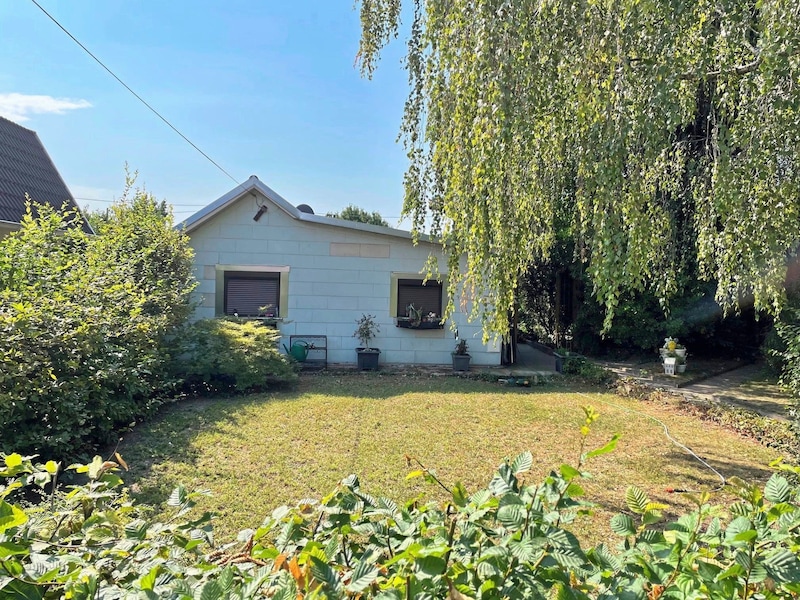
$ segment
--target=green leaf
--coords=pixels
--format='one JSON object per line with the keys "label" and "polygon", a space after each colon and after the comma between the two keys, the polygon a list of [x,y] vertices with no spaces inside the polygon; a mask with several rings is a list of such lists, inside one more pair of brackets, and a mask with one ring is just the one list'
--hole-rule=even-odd
{"label": "green leaf", "polygon": [[29,552],[29,548],[25,546],[18,545],[11,542],[0,542],[0,558],[6,558],[10,556],[21,555],[27,555]]}
{"label": "green leaf", "polygon": [[517,530],[523,526],[527,517],[527,510],[521,499],[517,496],[512,494],[507,494],[501,498],[499,507],[497,513],[497,520],[509,529]]}
{"label": "green leaf", "polygon": [[59,557],[45,554],[30,554],[29,561],[26,570],[30,577],[38,583],[42,583],[52,581],[59,573],[63,564]]}
{"label": "green leaf", "polygon": [[217,581],[224,596],[227,597],[229,596],[233,588],[234,576],[234,570],[230,566],[225,568],[219,576]]}
{"label": "green leaf", "polygon": [[584,458],[587,459],[591,458],[612,452],[616,447],[617,443],[620,438],[620,434],[614,434],[611,439],[608,443],[601,447],[591,451],[584,454]]}
{"label": "green leaf", "polygon": [[635,525],[632,518],[630,516],[622,514],[618,514],[611,518],[610,527],[615,534],[626,536],[635,535],[636,531]]}
{"label": "green leaf", "polygon": [[43,592],[45,588],[15,579],[8,577],[4,577],[0,576],[0,596],[5,600],[42,600],[43,596]]}
{"label": "green leaf", "polygon": [[516,557],[522,563],[533,563],[541,556],[543,544],[536,541],[526,535],[520,540],[511,539],[508,544],[508,548],[514,557]]}
{"label": "green leaf", "polygon": [[516,476],[521,473],[529,471],[533,463],[532,453],[530,451],[526,451],[519,454],[513,461],[511,465],[511,472]]}
{"label": "green leaf", "polygon": [[167,505],[175,507],[181,506],[187,501],[188,497],[188,493],[185,487],[180,485],[174,488],[167,501]]}
{"label": "green leaf", "polygon": [[796,582],[800,581],[800,561],[795,553],[785,548],[780,548],[772,552],[764,559],[762,563],[772,578],[781,582]]}
{"label": "green leaf", "polygon": [[452,495],[453,501],[456,506],[463,507],[468,503],[469,495],[465,487],[461,482],[457,482],[454,487],[452,491]]}
{"label": "green leaf", "polygon": [[436,556],[424,556],[416,559],[415,564],[417,568],[416,574],[419,579],[426,579],[435,577],[444,574],[446,567],[446,563],[443,558]]}
{"label": "green leaf", "polygon": [[550,553],[562,567],[573,568],[581,567],[584,563],[584,558],[583,553],[576,549],[565,547],[561,547],[557,548],[554,548]]}
{"label": "green leaf", "polygon": [[636,486],[629,486],[626,492],[626,504],[629,509],[632,512],[636,514],[644,514],[650,501],[646,494]]}
{"label": "green leaf", "polygon": [[493,478],[489,484],[489,490],[496,495],[500,496],[509,492],[515,491],[517,486],[517,480],[511,471],[510,466],[506,463],[502,463],[498,468]]}
{"label": "green leaf", "polygon": [[148,529],[148,524],[144,520],[136,519],[126,524],[124,529],[126,538],[130,539],[145,540]]}
{"label": "green leaf", "polygon": [[675,585],[679,588],[685,597],[692,597],[692,594],[700,587],[700,583],[693,577],[684,572],[679,574],[675,581]]}
{"label": "green leaf", "polygon": [[22,525],[28,521],[28,517],[21,509],[2,500],[0,500],[0,533],[1,533],[11,528]]}
{"label": "green leaf", "polygon": [[766,499],[773,503],[778,503],[787,502],[791,495],[791,488],[787,480],[783,477],[776,473],[770,477],[765,486],[764,491]]}
{"label": "green leaf", "polygon": [[155,566],[146,574],[141,577],[139,581],[139,587],[143,590],[153,590],[160,568],[159,566]]}
{"label": "green leaf", "polygon": [[315,580],[322,584],[328,591],[335,594],[339,594],[342,588],[341,583],[335,570],[329,565],[318,557],[310,555],[311,565],[311,572]]}
{"label": "green leaf", "polygon": [[198,600],[222,600],[224,595],[220,585],[216,580],[208,580],[203,586]]}
{"label": "green leaf", "polygon": [[577,477],[581,475],[580,471],[571,466],[567,464],[562,464],[560,467],[560,471],[563,478],[568,481]]}
{"label": "green leaf", "polygon": [[379,574],[379,569],[374,565],[374,561],[366,560],[362,559],[356,566],[351,576],[350,582],[346,586],[347,591],[353,593],[360,593],[374,582],[377,578]]}
{"label": "green leaf", "polygon": [[594,563],[599,565],[600,567],[610,569],[616,572],[622,568],[622,563],[605,545],[601,543],[593,550],[588,551]]}
{"label": "green leaf", "polygon": [[734,542],[746,541],[753,538],[746,536],[740,540],[737,539],[739,535],[753,530],[753,526],[751,522],[747,517],[739,516],[732,520],[728,525],[725,532],[725,539]]}

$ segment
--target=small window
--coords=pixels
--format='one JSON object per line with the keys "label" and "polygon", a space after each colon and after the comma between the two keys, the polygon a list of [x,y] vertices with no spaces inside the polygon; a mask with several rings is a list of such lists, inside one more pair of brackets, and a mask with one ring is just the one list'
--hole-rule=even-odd
{"label": "small window", "polygon": [[226,272],[224,279],[224,315],[237,315],[241,317],[279,316],[280,284],[280,273],[264,272]]}
{"label": "small window", "polygon": [[420,311],[421,316],[426,317],[431,314],[435,317],[440,318],[442,313],[442,284],[434,280],[429,280],[423,285],[423,279],[398,279],[397,312],[396,317],[408,317],[408,305],[413,305],[415,311]]}

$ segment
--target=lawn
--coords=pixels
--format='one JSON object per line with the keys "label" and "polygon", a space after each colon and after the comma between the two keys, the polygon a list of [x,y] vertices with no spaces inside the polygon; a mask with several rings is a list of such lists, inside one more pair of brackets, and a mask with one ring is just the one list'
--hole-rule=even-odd
{"label": "lawn", "polygon": [[602,415],[590,434],[589,447],[602,446],[615,432],[623,435],[615,452],[591,460],[586,468],[594,477],[586,482],[587,498],[599,504],[595,513],[575,528],[587,543],[609,538],[608,519],[623,508],[626,486],[636,484],[653,498],[679,508],[687,503],[680,495],[667,493],[665,488],[712,489],[720,483],[716,475],[666,439],[662,427],[646,414],[664,421],[673,436],[691,448],[724,475],[763,480],[770,474],[766,467],[774,452],[721,428],[678,413],[672,407],[590,391],[577,391],[567,383],[527,388],[509,388],[499,384],[453,377],[352,374],[342,376],[305,374],[296,390],[233,398],[188,401],[170,406],[154,421],[137,427],[122,441],[119,451],[132,469],[125,479],[139,499],[156,504],[165,500],[174,484],[209,489],[213,495],[202,501],[202,508],[219,514],[216,526],[218,540],[232,539],[241,528],[254,527],[276,506],[325,495],[346,475],[357,473],[366,491],[403,501],[421,495],[428,499],[445,499],[445,494],[420,479],[406,480],[408,455],[433,468],[444,483],[463,482],[470,492],[486,486],[498,462],[527,449],[534,453],[533,477],[539,477],[563,462],[576,463],[580,447],[581,407],[590,403]]}

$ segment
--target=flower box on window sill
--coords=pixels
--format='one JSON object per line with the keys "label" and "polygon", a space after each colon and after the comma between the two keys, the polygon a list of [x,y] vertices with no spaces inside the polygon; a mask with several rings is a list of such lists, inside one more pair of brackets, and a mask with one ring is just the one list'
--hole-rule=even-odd
{"label": "flower box on window sill", "polygon": [[277,328],[278,324],[285,322],[285,319],[281,317],[273,317],[271,316],[267,317],[259,316],[257,317],[241,317],[241,319],[246,320],[257,321],[264,325],[268,327]]}
{"label": "flower box on window sill", "polygon": [[412,329],[443,329],[444,325],[439,318],[432,320],[424,320],[417,322],[413,321],[410,317],[397,317],[396,322],[396,327]]}

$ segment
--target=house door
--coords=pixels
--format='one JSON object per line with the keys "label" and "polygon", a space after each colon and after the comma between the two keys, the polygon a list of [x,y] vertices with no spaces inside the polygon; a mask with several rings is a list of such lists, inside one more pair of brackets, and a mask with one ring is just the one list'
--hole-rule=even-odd
{"label": "house door", "polygon": [[518,360],[517,347],[518,328],[517,315],[515,310],[514,314],[510,315],[509,324],[509,332],[507,341],[503,341],[501,348],[501,363],[504,365],[510,365],[517,364]]}

